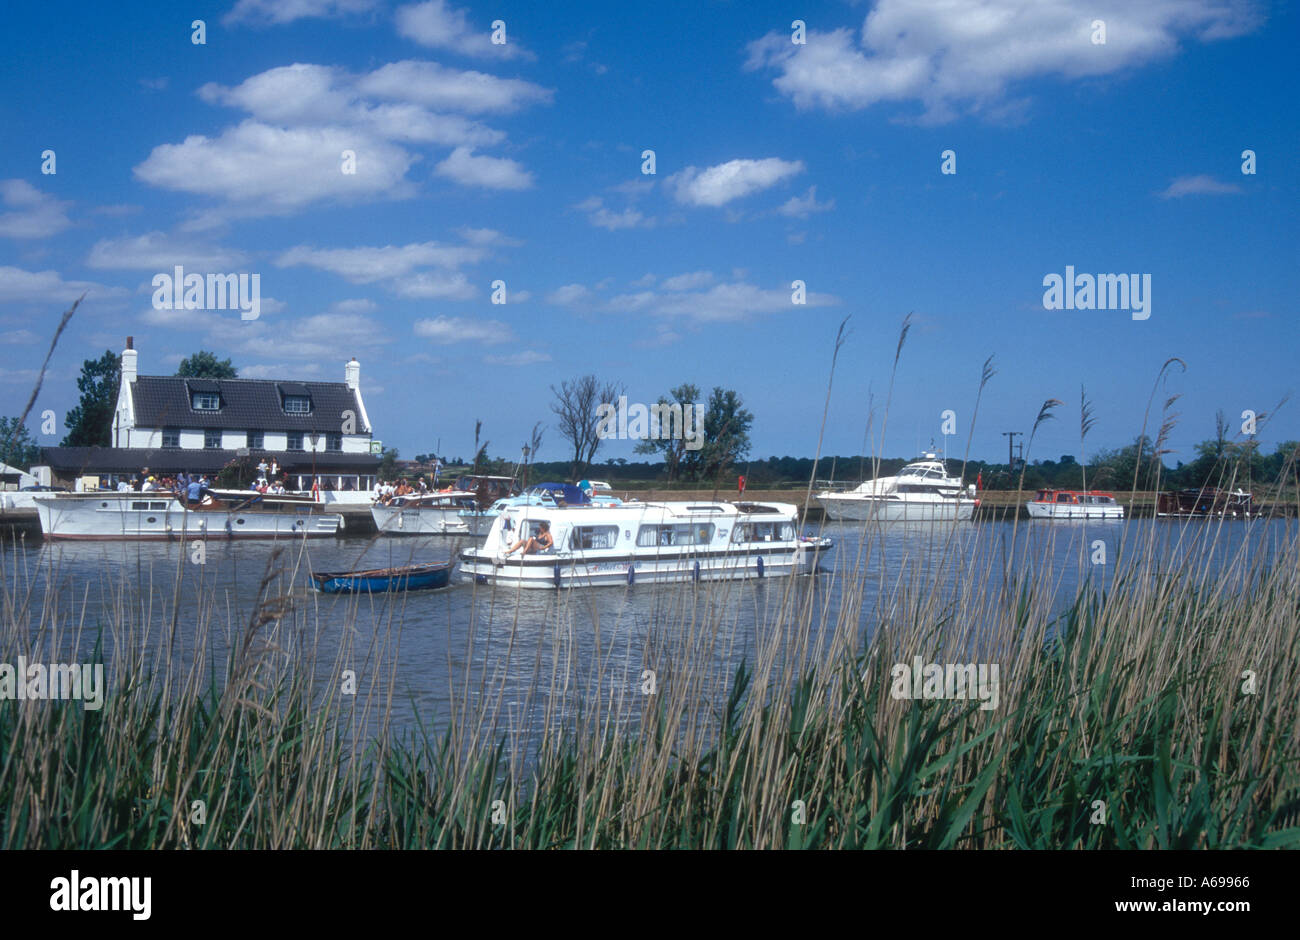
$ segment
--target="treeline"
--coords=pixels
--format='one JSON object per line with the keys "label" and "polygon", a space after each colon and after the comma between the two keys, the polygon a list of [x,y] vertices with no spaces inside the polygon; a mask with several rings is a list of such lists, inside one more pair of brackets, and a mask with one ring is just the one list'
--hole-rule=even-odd
{"label": "treeline", "polygon": [[[1284,483],[1300,484],[1300,441],[1282,442],[1272,454],[1261,453],[1256,441],[1234,442],[1216,438],[1196,445],[1196,457],[1189,462],[1157,460],[1151,439],[1146,438],[1119,449],[1101,451],[1081,465],[1073,455],[1061,455],[1057,459],[1033,460],[1022,467],[971,459],[965,466],[965,482],[980,480],[984,489],[1015,490],[1022,482],[1025,490],[1044,488],[1081,489],[1085,485],[1090,489],[1123,490],[1133,488],[1135,475],[1139,491]],[[738,463],[717,479],[693,479],[690,485],[734,488],[740,475],[745,475],[747,488],[806,485],[813,471],[813,458],[772,456]],[[817,481],[855,484],[873,476],[894,474],[911,459],[880,459],[877,471],[870,456],[826,456],[817,463]],[[649,462],[612,458],[586,469],[585,476],[619,485],[672,482],[666,462]],[[534,462],[528,469],[529,482],[570,480],[571,463],[566,461]],[[517,472],[517,464],[502,458],[480,460],[479,472],[507,475]],[[957,475],[963,470],[960,458],[948,459],[949,472]],[[461,468],[449,467],[449,473],[462,472]]]}

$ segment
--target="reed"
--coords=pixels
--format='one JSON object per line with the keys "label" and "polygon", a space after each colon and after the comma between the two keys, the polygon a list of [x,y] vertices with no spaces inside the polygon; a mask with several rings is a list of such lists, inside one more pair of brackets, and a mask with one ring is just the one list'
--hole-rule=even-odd
{"label": "reed", "polygon": [[[72,702],[0,702],[0,848],[194,848],[459,847],[924,848],[1285,847],[1300,844],[1300,709],[1300,549],[1293,524],[1275,529],[1269,553],[1225,539],[1221,523],[1182,526],[1175,548],[1140,547],[1104,586],[1085,574],[1077,593],[1059,597],[1051,573],[1029,561],[1042,547],[1025,544],[1004,587],[1005,548],[977,530],[964,541],[920,535],[883,576],[873,539],[818,578],[774,583],[717,583],[652,589],[647,623],[611,623],[582,591],[539,599],[479,586],[469,630],[471,665],[446,664],[453,699],[446,713],[413,727],[395,724],[405,617],[402,599],[355,598],[331,629],[304,586],[309,542],[284,547],[257,581],[258,603],[246,619],[205,596],[194,629],[174,633],[174,578],[120,574],[72,603],[55,570],[27,571],[9,552],[0,661],[105,658],[111,694],[98,712]],[[898,699],[890,694],[892,665],[922,661],[1000,664],[999,706],[986,711],[975,701]],[[361,677],[358,696],[342,695],[338,678],[346,667]],[[655,694],[644,693],[646,669],[656,673]],[[631,627],[638,640],[615,643]]]}

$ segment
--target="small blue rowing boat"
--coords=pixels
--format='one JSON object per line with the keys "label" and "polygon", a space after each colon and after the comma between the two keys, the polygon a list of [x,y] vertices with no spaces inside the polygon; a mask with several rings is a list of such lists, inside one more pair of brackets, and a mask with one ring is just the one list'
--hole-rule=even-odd
{"label": "small blue rowing boat", "polygon": [[449,561],[392,568],[345,572],[318,572],[310,574],[316,589],[324,593],[382,593],[393,591],[429,590],[446,587],[449,582],[452,565]]}

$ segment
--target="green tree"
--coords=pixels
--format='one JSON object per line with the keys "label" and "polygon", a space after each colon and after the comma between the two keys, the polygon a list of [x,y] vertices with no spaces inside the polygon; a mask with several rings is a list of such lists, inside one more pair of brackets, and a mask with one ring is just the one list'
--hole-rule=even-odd
{"label": "green tree", "polygon": [[85,360],[77,384],[81,396],[79,404],[68,412],[65,419],[67,433],[62,442],[62,446],[110,446],[112,425],[120,383],[120,357],[109,349],[97,360]]}
{"label": "green tree", "polygon": [[676,481],[686,466],[688,457],[691,453],[687,448],[688,443],[683,425],[686,406],[694,406],[700,396],[700,389],[692,383],[685,383],[670,390],[668,398],[660,397],[657,404],[676,407],[672,420],[677,423],[672,432],[661,439],[649,438],[637,444],[634,453],[658,455],[663,458],[668,481]]}
{"label": "green tree", "polygon": [[35,440],[25,425],[20,423],[17,417],[0,417],[0,462],[24,469],[39,461],[40,449]]}
{"label": "green tree", "polygon": [[231,359],[218,360],[214,353],[204,350],[200,350],[189,357],[182,359],[176,373],[177,377],[222,379],[239,377],[237,370],[233,365]]}
{"label": "green tree", "polygon": [[384,448],[382,454],[378,471],[379,479],[387,481],[391,481],[396,476],[396,461],[400,452],[395,448]]}
{"label": "green tree", "polygon": [[750,448],[749,432],[753,421],[753,414],[743,407],[743,401],[735,391],[715,387],[711,393],[704,419],[704,447],[691,453],[692,461],[698,469],[696,475],[707,480],[713,480],[746,457]]}

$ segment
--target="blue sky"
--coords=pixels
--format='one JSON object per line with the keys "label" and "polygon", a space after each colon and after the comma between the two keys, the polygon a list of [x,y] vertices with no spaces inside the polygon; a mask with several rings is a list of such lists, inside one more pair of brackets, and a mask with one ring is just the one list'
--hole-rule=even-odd
{"label": "blue sky", "polygon": [[[631,401],[650,401],[681,382],[736,388],[755,415],[752,457],[815,452],[835,327],[851,314],[822,451],[859,453],[871,395],[882,411],[900,320],[914,312],[889,411],[886,455],[909,455],[939,436],[942,411],[958,413],[948,453],[961,455],[983,359],[995,353],[998,372],[983,395],[972,455],[993,460],[1006,453],[1002,430],[1028,430],[1044,398],[1063,399],[1059,420],[1042,427],[1030,457],[1078,454],[1078,392],[1084,384],[1098,416],[1087,449],[1122,446],[1138,433],[1158,369],[1170,355],[1187,361],[1155,398],[1181,393],[1171,462],[1213,433],[1215,412],[1269,411],[1295,387],[1298,135],[1294,7],[1222,0],[974,2],[587,4],[230,0],[186,5],[23,4],[9,12],[0,47],[3,142],[0,167],[0,414],[20,412],[60,312],[85,289],[89,295],[58,347],[35,411],[72,407],[80,362],[135,336],[143,374],[166,374],[198,347],[232,357],[244,376],[342,380],[344,360],[356,355],[376,435],[408,456],[433,449],[468,456],[477,417],[494,453],[513,457],[536,421],[547,423],[543,459],[566,456],[548,404],[551,384],[587,372],[624,383]],[[179,263],[190,273],[259,273],[264,307],[251,323],[234,311],[155,311],[150,279]],[[1122,310],[1044,310],[1044,276],[1076,272],[1151,274],[1151,318],[1139,322]],[[1260,429],[1264,450],[1300,435],[1299,399]],[[600,457],[632,457],[632,443],[608,441]],[[792,281],[807,283],[807,304],[791,304]],[[656,174],[642,174],[642,150],[655,150]],[[342,173],[342,150],[357,153],[357,173]],[[957,173],[941,174],[941,152],[952,149]],[[507,304],[490,303],[496,279],[506,282]],[[492,21],[505,21],[505,45],[491,43]],[[793,20],[806,22],[806,44],[791,42]],[[43,151],[54,150],[57,173],[41,173]],[[1256,152],[1256,174],[1241,173],[1245,149]],[[205,21],[206,44],[192,43],[194,19]]]}

